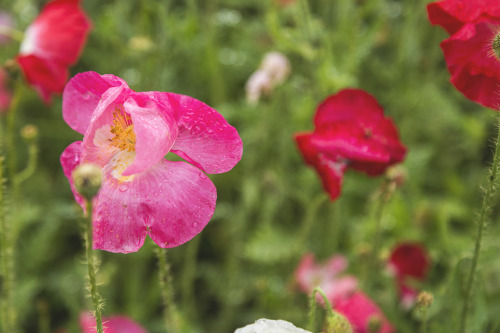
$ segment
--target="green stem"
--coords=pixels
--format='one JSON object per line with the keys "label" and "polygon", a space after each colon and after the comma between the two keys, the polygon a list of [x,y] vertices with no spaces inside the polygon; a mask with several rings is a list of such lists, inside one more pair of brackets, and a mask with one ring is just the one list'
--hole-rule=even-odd
{"label": "green stem", "polygon": [[315,287],[311,295],[310,300],[309,326],[309,331],[314,331],[315,325],[314,325],[316,306],[317,308],[316,294],[319,293],[322,297],[325,303],[327,309],[328,315],[329,316],[333,317],[334,313],[330,302],[323,291],[320,287]]}
{"label": "green stem", "polygon": [[[465,299],[462,311],[461,322],[461,333],[465,333],[466,332],[468,316],[471,305],[470,303],[473,290],[474,282],[479,260],[483,235],[485,229],[488,221],[488,214],[491,207],[491,200],[495,191],[495,185],[499,163],[500,155],[500,127],[497,126],[497,138],[495,142],[495,150],[493,158],[493,162],[488,175],[488,183],[484,193],[478,222],[475,246],[470,273],[466,287]],[[500,113],[496,114],[498,126],[500,126]]]}
{"label": "green stem", "polygon": [[19,187],[21,183],[28,179],[32,175],[33,175],[36,170],[38,159],[38,148],[37,143],[33,142],[29,144],[28,151],[28,161],[26,166],[23,170],[16,174],[13,180],[14,187]]}
{"label": "green stem", "polygon": [[296,248],[297,252],[301,251],[308,239],[313,226],[316,219],[316,214],[318,210],[322,203],[326,201],[328,197],[322,193],[315,198],[306,206],[307,208],[303,221],[297,235]]}
{"label": "green stem", "polygon": [[[159,247],[155,250],[158,258],[159,270],[159,281],[160,287],[164,308],[164,318],[166,327],[168,332],[175,333],[180,332],[180,320],[174,300],[174,296],[172,284],[172,278],[170,270],[170,266],[166,257],[167,251]],[[170,326],[170,330],[168,329]]]}
{"label": "green stem", "polygon": [[370,272],[376,271],[378,267],[377,266],[379,262],[379,253],[381,244],[382,224],[383,213],[388,199],[387,190],[388,186],[387,181],[383,181],[385,182],[382,186],[382,190],[380,194],[379,201],[375,213],[375,233],[373,239],[373,245],[372,250],[365,265],[365,269],[362,280],[366,290],[370,290],[373,285],[374,280],[369,278]]}
{"label": "green stem", "polygon": [[423,311],[422,315],[421,332],[422,333],[427,333],[427,309],[423,310],[421,311]]}
{"label": "green stem", "polygon": [[3,155],[0,159],[0,257],[1,261],[0,280],[1,283],[0,288],[0,327],[2,328],[1,332],[10,332],[10,325],[9,310],[10,288],[9,284],[10,280],[9,267],[9,260],[8,231],[8,226],[6,220],[5,213],[4,178],[3,178],[4,162]]}
{"label": "green stem", "polygon": [[11,27],[7,26],[0,26],[0,35],[2,35],[10,38],[18,42],[22,42],[24,39],[24,34],[23,32]]}
{"label": "green stem", "polygon": [[90,291],[92,300],[94,307],[94,314],[96,321],[97,333],[103,333],[103,327],[101,313],[102,302],[97,290],[96,277],[95,279],[96,271],[94,261],[94,255],[92,247],[92,215],[93,209],[91,200],[87,200],[86,207],[87,215],[86,219],[85,232],[86,253],[88,269],[88,275],[90,287]]}

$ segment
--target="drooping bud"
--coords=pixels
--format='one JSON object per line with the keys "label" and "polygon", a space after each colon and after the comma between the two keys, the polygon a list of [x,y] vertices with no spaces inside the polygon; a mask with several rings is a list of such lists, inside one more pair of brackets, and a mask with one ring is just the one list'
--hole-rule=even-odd
{"label": "drooping bud", "polygon": [[336,312],[335,312],[334,316],[331,316],[327,318],[324,333],[353,333],[353,330],[351,325],[347,318],[340,314]]}
{"label": "drooping bud", "polygon": [[97,195],[102,183],[102,174],[101,169],[97,166],[93,164],[89,163],[84,163],[75,168],[72,174],[74,185],[78,193],[83,196],[86,200],[90,201],[93,197]]}
{"label": "drooping bud", "polygon": [[497,59],[498,60],[500,61],[500,32],[496,34],[492,41],[492,48],[493,52]]}

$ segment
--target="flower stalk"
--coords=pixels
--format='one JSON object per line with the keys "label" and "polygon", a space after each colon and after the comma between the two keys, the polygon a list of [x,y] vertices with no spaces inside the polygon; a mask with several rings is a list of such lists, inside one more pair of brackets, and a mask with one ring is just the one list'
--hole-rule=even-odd
{"label": "flower stalk", "polygon": [[178,311],[174,300],[174,296],[172,282],[172,278],[169,264],[166,257],[167,251],[164,249],[157,247],[156,252],[158,258],[159,272],[159,282],[164,308],[164,319],[166,327],[168,332],[175,333],[180,332],[180,319]]}
{"label": "flower stalk", "polygon": [[309,329],[310,331],[314,331],[314,327],[315,315],[317,305],[316,296],[319,293],[322,297],[325,303],[329,317],[333,317],[335,315],[333,311],[332,306],[330,302],[326,296],[323,290],[319,287],[315,287],[310,297],[310,303],[309,324]]}
{"label": "flower stalk", "polygon": [[476,276],[484,231],[488,223],[488,219],[491,206],[491,200],[495,192],[495,186],[499,164],[500,156],[500,113],[497,113],[497,136],[496,141],[494,141],[495,148],[492,165],[488,173],[487,184],[484,190],[483,199],[480,212],[477,223],[477,231],[472,263],[467,282],[465,292],[465,297],[462,311],[461,320],[460,332],[463,333],[467,332],[467,325],[469,313],[471,306],[471,299],[473,291],[475,276]]}
{"label": "flower stalk", "polygon": [[94,254],[92,246],[93,244],[92,234],[93,230],[92,225],[93,207],[92,200],[97,194],[101,186],[102,180],[102,174],[100,168],[92,164],[82,164],[73,171],[72,177],[75,187],[79,194],[83,196],[86,201],[86,207],[85,230],[84,234],[86,249],[86,256],[88,272],[89,289],[94,308],[94,314],[96,322],[96,327],[97,333],[103,333],[103,327],[101,311],[102,309],[102,299],[97,290],[96,275],[96,268]]}

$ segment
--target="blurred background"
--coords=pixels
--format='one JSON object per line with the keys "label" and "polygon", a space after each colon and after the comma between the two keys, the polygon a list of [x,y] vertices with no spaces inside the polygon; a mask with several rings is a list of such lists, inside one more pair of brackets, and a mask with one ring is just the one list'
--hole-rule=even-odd
{"label": "blurred background", "polygon": [[[362,277],[375,232],[374,209],[383,177],[373,178],[351,171],[345,173],[342,197],[331,203],[314,169],[305,165],[293,139],[294,132],[313,130],[312,118],[320,101],[346,87],[361,88],[375,96],[399,129],[401,139],[409,151],[402,166],[406,175],[403,185],[394,192],[383,213],[380,261],[385,262],[392,248],[402,241],[417,241],[426,247],[432,262],[427,279],[417,286],[433,293],[436,301],[429,311],[429,332],[451,332],[460,318],[460,299],[473,247],[476,216],[480,205],[485,172],[492,155],[489,141],[496,133],[492,111],[469,101],[452,87],[439,44],[448,35],[440,28],[429,25],[425,6],[429,1],[391,0],[295,0],[165,0],[109,1],[85,0],[80,3],[94,25],[78,64],[71,68],[72,75],[88,70],[120,76],[136,91],[166,91],[189,95],[214,107],[238,130],[245,146],[242,161],[229,173],[210,176],[218,191],[217,208],[209,225],[191,241],[169,251],[176,303],[189,332],[231,332],[260,318],[284,319],[306,329],[308,318],[308,297],[297,288],[293,273],[304,253],[313,252],[320,261],[338,252],[349,258],[349,274],[374,281],[370,294],[399,332],[415,332],[419,327],[418,315],[400,306],[394,279],[384,270],[371,271]],[[51,105],[44,105],[34,90],[24,86],[16,120],[19,131],[26,123],[38,126],[39,163],[35,174],[24,182],[20,193],[11,204],[17,207],[13,222],[15,241],[16,306],[23,332],[79,332],[78,315],[92,306],[87,296],[81,209],[75,202],[58,160],[63,149],[82,136],[69,128],[61,117],[61,97],[55,97]],[[125,314],[152,332],[164,332],[155,245],[149,238],[139,252],[125,255],[100,251],[99,290],[105,301],[104,315]],[[500,307],[500,277],[498,212],[496,208],[484,241],[471,321],[483,332],[496,332]],[[247,102],[245,84],[268,51],[279,51],[289,59],[291,70],[287,79],[255,103]],[[2,0],[0,9],[13,16],[16,28],[23,31],[39,12],[45,1]],[[16,56],[20,44],[13,42],[0,46],[1,62]],[[28,155],[26,143],[19,136],[17,142],[18,163],[21,168]]]}

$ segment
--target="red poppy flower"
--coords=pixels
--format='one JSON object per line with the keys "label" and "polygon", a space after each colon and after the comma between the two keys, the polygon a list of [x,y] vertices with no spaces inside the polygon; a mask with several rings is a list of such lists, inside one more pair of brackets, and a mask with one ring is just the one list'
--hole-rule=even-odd
{"label": "red poppy flower", "polygon": [[397,129],[391,119],[384,117],[383,110],[374,97],[359,89],[345,89],[334,95],[330,96],[320,104],[314,118],[315,130],[311,133],[300,133],[295,136],[296,141],[306,163],[315,167],[322,179],[324,188],[330,194],[332,201],[340,195],[343,175],[348,168],[363,172],[370,176],[379,176],[390,166],[403,160],[406,154],[406,149],[399,140]]}
{"label": "red poppy flower", "polygon": [[91,23],[79,6],[79,0],[53,0],[45,5],[40,14],[26,30],[24,39],[21,45],[19,54],[16,59],[26,80],[35,88],[41,97],[46,103],[50,102],[51,95],[55,93],[61,93],[69,76],[68,67],[75,63],[83,48]]}
{"label": "red poppy flower", "polygon": [[444,0],[429,4],[427,7],[430,23],[442,26],[451,36],[440,44],[451,76],[450,80],[455,87],[468,98],[485,106],[497,109],[500,103],[500,61],[494,57],[490,44],[493,38],[500,30],[500,2],[496,0]]}
{"label": "red poppy flower", "polygon": [[395,276],[399,290],[402,307],[409,308],[413,305],[417,296],[418,292],[411,284],[411,279],[421,281],[425,279],[430,265],[430,261],[424,247],[419,244],[413,243],[401,243],[393,250],[388,263],[388,268]]}

